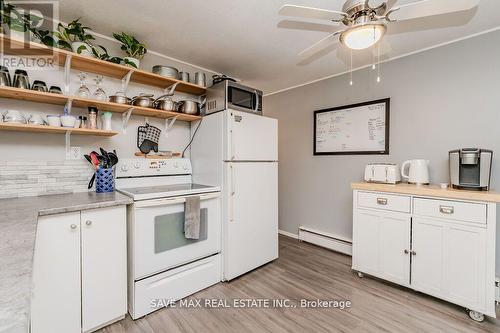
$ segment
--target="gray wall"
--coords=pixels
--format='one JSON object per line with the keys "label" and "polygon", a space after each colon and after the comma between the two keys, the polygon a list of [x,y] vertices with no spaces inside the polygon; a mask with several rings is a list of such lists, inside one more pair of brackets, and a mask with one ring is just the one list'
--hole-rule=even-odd
{"label": "gray wall", "polygon": [[[264,102],[266,114],[279,119],[279,195],[280,229],[292,233],[297,233],[298,227],[302,225],[348,238],[352,238],[352,203],[350,183],[362,180],[365,164],[372,162],[391,162],[400,163],[408,159],[421,158],[430,159],[431,182],[438,183],[448,180],[447,152],[458,147],[480,147],[494,150],[492,181],[493,189],[500,190],[500,65],[500,32],[495,32],[382,64],[382,81],[376,84],[376,73],[370,68],[354,72],[354,86],[349,86],[349,76],[344,75],[266,97]],[[391,97],[390,156],[343,156],[313,157],[313,110],[361,102],[386,97]],[[500,269],[500,254],[497,250],[497,273]]]}

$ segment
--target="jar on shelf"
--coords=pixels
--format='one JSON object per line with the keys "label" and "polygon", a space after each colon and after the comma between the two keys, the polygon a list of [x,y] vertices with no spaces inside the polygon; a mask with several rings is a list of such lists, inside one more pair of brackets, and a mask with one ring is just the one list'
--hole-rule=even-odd
{"label": "jar on shelf", "polygon": [[98,108],[91,106],[89,107],[88,108],[88,121],[87,125],[88,129],[96,129],[98,128],[97,123]]}

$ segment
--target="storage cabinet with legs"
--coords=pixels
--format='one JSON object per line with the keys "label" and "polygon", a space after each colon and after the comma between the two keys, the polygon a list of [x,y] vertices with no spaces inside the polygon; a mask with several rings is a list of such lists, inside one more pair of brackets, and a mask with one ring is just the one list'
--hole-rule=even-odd
{"label": "storage cabinet with legs", "polygon": [[353,199],[353,270],[381,278],[465,307],[473,320],[482,321],[485,315],[495,317],[495,248],[496,226],[496,202],[463,201],[454,199],[438,198],[390,193],[354,190]]}
{"label": "storage cabinet with legs", "polygon": [[31,333],[45,333],[58,332],[73,333],[90,332],[124,317],[127,310],[126,224],[126,206],[106,208],[39,217],[35,248],[33,278],[33,290],[31,306]]}

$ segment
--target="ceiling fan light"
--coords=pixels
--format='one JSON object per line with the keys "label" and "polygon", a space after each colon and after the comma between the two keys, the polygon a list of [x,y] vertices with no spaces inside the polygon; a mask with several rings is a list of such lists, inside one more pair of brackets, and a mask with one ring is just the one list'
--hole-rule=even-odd
{"label": "ceiling fan light", "polygon": [[385,33],[386,31],[386,26],[383,24],[364,24],[352,28],[347,30],[341,34],[340,39],[341,43],[351,49],[360,50],[368,48],[378,43]]}

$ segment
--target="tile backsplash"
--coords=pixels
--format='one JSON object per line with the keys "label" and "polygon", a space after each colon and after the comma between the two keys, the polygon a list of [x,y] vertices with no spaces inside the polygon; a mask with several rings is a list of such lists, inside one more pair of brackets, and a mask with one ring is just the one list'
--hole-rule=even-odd
{"label": "tile backsplash", "polygon": [[55,194],[79,192],[88,191],[87,187],[90,179],[93,173],[93,170],[88,162],[83,159],[78,161],[19,162],[0,161],[0,198],[9,198]]}

